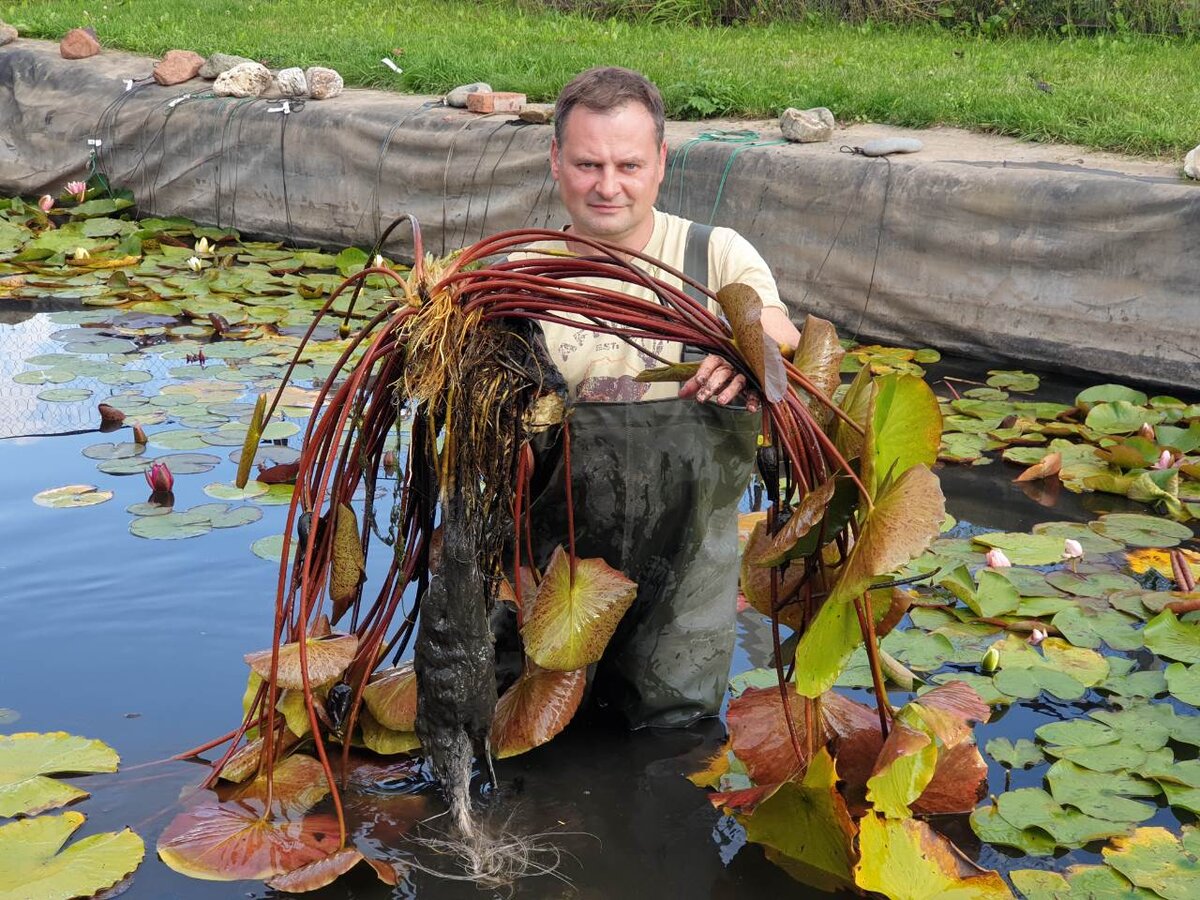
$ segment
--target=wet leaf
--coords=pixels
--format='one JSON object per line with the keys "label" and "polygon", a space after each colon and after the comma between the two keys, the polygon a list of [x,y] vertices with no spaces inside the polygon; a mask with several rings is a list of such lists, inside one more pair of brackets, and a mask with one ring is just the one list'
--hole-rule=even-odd
{"label": "wet leaf", "polygon": [[105,743],[61,732],[42,733],[22,732],[0,736],[0,816],[34,815],[89,796],[87,792],[46,776],[54,774],[116,772],[119,762],[117,754]]}
{"label": "wet leaf", "polygon": [[1112,609],[1098,610],[1089,606],[1081,605],[1055,613],[1052,623],[1066,639],[1076,646],[1096,649],[1105,643],[1114,650],[1130,651],[1140,649],[1143,644],[1142,633],[1133,627],[1133,620]]}
{"label": "wet leaf", "polygon": [[1044,479],[1058,474],[1062,466],[1061,454],[1057,452],[1050,452],[1038,462],[1021,473],[1014,481],[1019,482],[1024,482]]}
{"label": "wet leaf", "polygon": [[1181,663],[1172,663],[1166,668],[1165,675],[1166,685],[1175,698],[1190,705],[1200,707],[1200,665],[1186,666]]}
{"label": "wet leaf", "polygon": [[491,732],[491,745],[496,758],[505,758],[523,753],[547,742],[560,732],[570,721],[582,700],[586,683],[586,669],[571,671],[552,671],[532,665],[527,667],[520,677],[498,700]]}
{"label": "wet leaf", "polygon": [[1121,401],[1138,406],[1146,405],[1148,399],[1146,393],[1118,384],[1103,384],[1090,387],[1079,393],[1075,400],[1075,404],[1086,412],[1099,403]]}
{"label": "wet leaf", "polygon": [[[810,314],[806,316],[792,361],[797,370],[802,374],[827,398],[831,398],[840,384],[840,367],[844,352],[838,340],[835,328],[830,322]],[[823,403],[801,391],[802,397],[809,411],[822,426],[827,425],[832,415]]]}
{"label": "wet leaf", "polygon": [[1176,661],[1191,664],[1200,663],[1200,624],[1180,622],[1174,613],[1169,610],[1165,610],[1147,623],[1142,633],[1147,648],[1158,655]]}
{"label": "wet leaf", "polygon": [[[784,712],[783,701],[778,687],[748,689],[730,702],[727,715],[731,750],[744,765],[751,779],[758,784],[769,784],[785,781],[804,769],[807,760],[797,755],[792,743]],[[790,713],[802,751],[806,747],[804,705],[808,701],[788,689],[787,694]],[[880,738],[870,756],[872,762],[878,751]],[[819,738],[818,745],[825,743]]]}
{"label": "wet leaf", "polygon": [[832,758],[823,748],[813,759],[802,781],[785,783],[757,806],[752,814],[738,817],[747,833],[747,839],[765,846],[772,860],[806,885],[829,891],[850,887],[853,883],[852,866],[856,856],[853,845],[856,828],[837,789],[837,775]]}
{"label": "wet leaf", "polygon": [[1111,847],[1105,847],[1102,852],[1106,862],[1136,885],[1151,891],[1168,900],[1190,900],[1200,894],[1200,835],[1195,828],[1185,826],[1181,838],[1160,827],[1140,828],[1127,838],[1114,838]]}
{"label": "wet leaf", "polygon": [[619,622],[635,597],[637,585],[599,559],[577,559],[572,585],[570,560],[561,546],[554,551],[521,632],[527,654],[541,667],[561,671],[574,671],[599,660]]}
{"label": "wet leaf", "polygon": [[329,856],[316,860],[285,874],[277,876],[267,881],[267,885],[273,889],[290,893],[302,893],[316,890],[329,885],[364,859],[361,852],[353,848],[345,848],[335,852]]}
{"label": "wet leaf", "polygon": [[898,479],[913,466],[932,466],[937,459],[942,424],[937,399],[927,384],[920,378],[909,375],[889,375],[875,379],[868,410],[868,425],[862,465],[862,480],[873,497],[877,496],[885,481]]}
{"label": "wet leaf", "polygon": [[1062,806],[1044,791],[1032,788],[1023,788],[1001,794],[996,801],[996,807],[1000,816],[1016,829],[1023,830],[1038,828],[1050,836],[1058,846],[1070,848],[1080,847],[1091,842],[1126,833],[1132,829],[1132,823],[1118,823],[1095,818]]}
{"label": "wet leaf", "polygon": [[780,402],[788,388],[788,381],[781,354],[777,343],[764,332],[761,322],[762,302],[752,287],[741,283],[733,283],[722,288],[717,294],[717,299],[733,332],[734,340],[743,358],[758,382],[767,401],[773,403]]}
{"label": "wet leaf", "polygon": [[972,829],[979,838],[987,843],[1017,848],[1027,855],[1037,857],[1053,855],[1057,847],[1055,840],[1039,828],[1019,829],[1012,825],[1000,815],[995,805],[981,806],[972,811],[969,819]]}
{"label": "wet leaf", "polygon": [[368,709],[360,709],[359,722],[363,746],[378,754],[387,755],[408,754],[420,748],[420,738],[412,731],[405,732],[388,729],[377,721]]}
{"label": "wet leaf", "polygon": [[113,492],[99,489],[92,485],[76,484],[42,491],[35,495],[33,499],[35,503],[41,506],[57,509],[78,508],[97,505],[113,498]]}
{"label": "wet leaf", "polygon": [[1115,571],[1081,572],[1057,571],[1047,575],[1046,580],[1057,589],[1076,596],[1099,598],[1117,591],[1134,590],[1139,587],[1138,583],[1127,576]]}
{"label": "wet leaf", "polygon": [[[309,638],[304,642],[307,660],[308,681],[313,688],[331,683],[340,677],[353,660],[358,648],[358,638],[354,635],[337,635],[327,638]],[[304,686],[300,642],[285,643],[279,647],[277,685],[292,690],[302,690]],[[273,651],[269,648],[245,655],[245,660],[252,670],[265,680],[270,680]]]}
{"label": "wet leaf", "polygon": [[223,803],[206,798],[195,806],[177,815],[160,836],[157,847],[159,856],[168,867],[189,877],[216,881],[261,880],[287,873],[339,850],[339,828],[335,818],[327,814],[294,815],[281,810],[265,811],[262,801],[254,799]]}
{"label": "wet leaf", "polygon": [[[264,537],[252,542],[251,549],[255,556],[276,563],[281,561],[284,539],[284,535],[278,534]],[[294,540],[289,546],[289,558],[294,559],[296,552],[296,544]]]}
{"label": "wet leaf", "polygon": [[909,819],[894,820],[867,814],[860,824],[860,858],[855,868],[855,881],[860,888],[880,893],[894,900],[933,900],[937,898],[954,898],[958,900],[989,900],[1013,897],[999,873],[974,868],[948,842],[919,820]]}
{"label": "wet leaf", "polygon": [[1129,900],[1155,900],[1156,894],[1134,886],[1120,874],[1106,866],[1071,866],[1066,873],[1067,877],[1055,872],[1040,870],[1018,870],[1008,873],[1014,884],[1028,900]]}
{"label": "wet leaf", "polygon": [[1009,768],[1026,769],[1045,762],[1045,758],[1041,751],[1032,741],[1023,738],[1017,740],[1015,744],[1006,738],[995,738],[987,742],[985,748],[986,752],[999,762]]}
{"label": "wet leaf", "polygon": [[[357,517],[352,507],[342,503],[336,507],[332,553],[329,578],[329,593],[332,604],[331,622],[336,623],[350,606],[357,594],[359,586],[365,578],[365,559],[360,538]],[[247,462],[251,456],[247,455],[242,458]]]}
{"label": "wet leaf", "polygon": [[1095,404],[1088,412],[1085,421],[1086,427],[1100,434],[1110,435],[1131,434],[1139,431],[1144,424],[1156,424],[1162,420],[1162,414],[1125,401],[1119,400]]}
{"label": "wet leaf", "polygon": [[994,387],[1019,392],[1033,392],[1037,390],[1040,384],[1040,376],[1022,371],[1000,370],[989,370],[986,383]]}
{"label": "wet leaf", "polygon": [[0,859],[5,860],[0,872],[0,897],[16,899],[36,897],[40,900],[66,900],[77,897],[90,897],[118,884],[138,868],[144,856],[143,840],[130,829],[88,836],[63,850],[63,845],[86,820],[81,813],[70,811],[59,815],[42,816],[0,826]]}
{"label": "wet leaf", "polygon": [[1156,805],[1137,802],[1130,797],[1156,797],[1160,792],[1157,785],[1134,777],[1126,772],[1111,772],[1101,773],[1083,768],[1067,760],[1060,759],[1051,766],[1045,778],[1056,801],[1093,817],[1115,822],[1143,822],[1155,815]]}
{"label": "wet leaf", "polygon": [[231,501],[251,500],[267,493],[270,486],[257,481],[249,481],[244,487],[240,488],[232,484],[216,483],[205,486],[204,493],[215,499]]}
{"label": "wet leaf", "polygon": [[1101,517],[1098,521],[1088,523],[1091,529],[1101,535],[1134,547],[1165,548],[1176,546],[1182,541],[1192,537],[1191,529],[1184,525],[1161,518],[1137,514],[1113,513]]}
{"label": "wet leaf", "polygon": [[[752,566],[763,567],[778,566],[787,560],[807,555],[816,549],[817,534],[809,541],[802,540],[822,522],[837,485],[836,479],[830,478],[806,494],[782,528],[772,537],[768,537],[764,528],[760,541],[751,540],[751,548],[744,556]],[[825,539],[830,540],[840,528],[826,529]],[[761,541],[766,541],[766,546],[757,547]]]}
{"label": "wet leaf", "polygon": [[417,705],[417,686],[415,670],[411,663],[404,663],[397,667],[382,670],[373,675],[363,692],[364,703],[379,723],[392,730],[409,732],[414,731]]}
{"label": "wet leaf", "polygon": [[207,533],[212,530],[213,524],[205,514],[196,515],[189,511],[183,511],[139,517],[133,520],[129,527],[130,532],[139,537],[151,540],[175,540],[196,537]]}
{"label": "wet leaf", "polygon": [[880,752],[875,771],[867,782],[867,800],[879,811],[891,818],[908,818],[912,814],[909,807],[922,793],[933,777],[938,757],[938,747],[927,734],[896,720]]}
{"label": "wet leaf", "polygon": [[1054,536],[1018,533],[990,532],[973,536],[972,541],[982,546],[1002,550],[1014,565],[1044,565],[1060,562],[1063,557],[1063,540]]}

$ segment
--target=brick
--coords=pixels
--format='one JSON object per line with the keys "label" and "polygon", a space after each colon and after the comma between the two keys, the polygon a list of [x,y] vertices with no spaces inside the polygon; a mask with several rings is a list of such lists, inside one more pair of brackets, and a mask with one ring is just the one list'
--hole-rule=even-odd
{"label": "brick", "polygon": [[526,95],[522,93],[510,92],[476,92],[467,95],[467,107],[470,112],[483,114],[494,113],[519,113],[521,109],[526,103]]}

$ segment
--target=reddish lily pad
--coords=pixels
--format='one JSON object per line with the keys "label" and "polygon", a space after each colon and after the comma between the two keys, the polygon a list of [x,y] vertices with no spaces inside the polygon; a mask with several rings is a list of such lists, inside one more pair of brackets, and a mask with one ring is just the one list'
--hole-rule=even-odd
{"label": "reddish lily pad", "polygon": [[[308,638],[305,643],[309,686],[318,687],[333,682],[343,674],[353,660],[358,648],[358,638],[354,635],[338,635],[327,638]],[[304,684],[301,657],[301,643],[285,643],[279,647],[277,663],[277,685],[290,690],[303,690]],[[272,648],[245,655],[245,660],[252,670],[265,680],[270,680],[272,663]]]}
{"label": "reddish lily pad", "polygon": [[505,758],[523,753],[548,741],[561,731],[570,721],[582,700],[586,681],[586,670],[556,671],[530,666],[497,702],[491,734],[491,744],[497,758]]}

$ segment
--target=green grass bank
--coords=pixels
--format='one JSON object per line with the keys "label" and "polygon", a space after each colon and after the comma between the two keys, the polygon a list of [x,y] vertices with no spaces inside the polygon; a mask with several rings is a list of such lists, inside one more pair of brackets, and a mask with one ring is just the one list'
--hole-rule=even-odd
{"label": "green grass bank", "polygon": [[[57,38],[74,26],[93,25],[106,46],[153,54],[176,48],[237,53],[277,66],[323,64],[338,68],[349,84],[437,94],[466,81],[487,80],[498,90],[522,90],[533,100],[549,100],[574,73],[598,63],[636,67],[660,84],[672,117],[773,117],[786,106],[829,106],[841,120],[867,120],[914,127],[944,124],[1044,141],[1060,141],[1147,156],[1178,157],[1200,141],[1200,41],[1128,34],[1079,37],[969,35],[932,25],[853,24],[823,20],[726,26],[600,19],[497,0],[479,3],[447,0],[297,0],[110,0],[107,4],[74,0],[0,1],[0,15],[30,37]],[[379,62],[390,54],[405,71],[398,76]],[[1052,94],[1038,89],[1036,79],[1052,85]]]}

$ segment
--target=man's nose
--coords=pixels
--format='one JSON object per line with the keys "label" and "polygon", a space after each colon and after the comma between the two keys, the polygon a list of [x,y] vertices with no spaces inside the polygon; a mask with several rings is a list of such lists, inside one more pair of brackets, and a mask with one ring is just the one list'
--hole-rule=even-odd
{"label": "man's nose", "polygon": [[596,189],[597,194],[606,199],[614,197],[619,193],[620,189],[619,183],[617,178],[615,168],[606,166],[601,168],[597,178]]}

